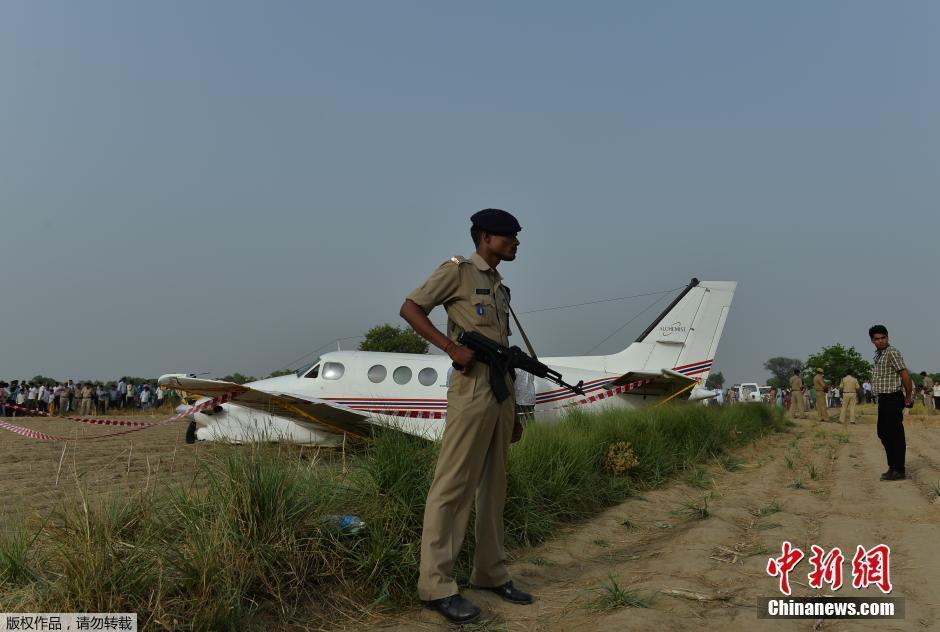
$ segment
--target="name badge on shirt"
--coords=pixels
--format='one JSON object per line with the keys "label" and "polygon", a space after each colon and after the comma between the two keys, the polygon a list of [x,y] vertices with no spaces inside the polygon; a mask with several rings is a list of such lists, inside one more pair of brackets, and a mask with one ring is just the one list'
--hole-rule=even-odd
{"label": "name badge on shirt", "polygon": [[478,295],[488,295],[492,292],[490,288],[479,288],[474,291]]}

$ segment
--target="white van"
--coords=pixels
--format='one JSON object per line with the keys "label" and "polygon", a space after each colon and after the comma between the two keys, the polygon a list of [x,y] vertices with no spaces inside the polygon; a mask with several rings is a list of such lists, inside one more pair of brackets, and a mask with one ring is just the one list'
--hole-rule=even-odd
{"label": "white van", "polygon": [[768,403],[770,402],[770,396],[771,386],[765,385],[759,387],[761,401]]}
{"label": "white van", "polygon": [[737,386],[737,401],[742,402],[762,402],[760,389],[758,383],[743,383]]}

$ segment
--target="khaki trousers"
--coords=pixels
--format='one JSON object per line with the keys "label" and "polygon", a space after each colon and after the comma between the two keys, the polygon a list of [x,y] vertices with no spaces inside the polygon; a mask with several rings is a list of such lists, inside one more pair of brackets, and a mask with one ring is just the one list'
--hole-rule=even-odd
{"label": "khaki trousers", "polygon": [[829,418],[827,408],[827,404],[825,392],[817,392],[816,397],[816,408],[820,421],[829,421]]}
{"label": "khaki trousers", "polygon": [[795,391],[791,393],[791,403],[790,412],[792,416],[796,417],[805,415],[804,396],[802,391]]}
{"label": "khaki trousers", "polygon": [[[512,394],[500,404],[496,401],[489,384],[489,367],[477,361],[466,376],[456,371],[452,372],[448,394],[447,418],[433,480],[429,492],[424,513],[418,590],[419,598],[426,601],[448,597],[459,592],[453,576],[454,563],[463,545],[470,513],[475,498],[476,508],[474,560],[470,583],[484,587],[500,586],[510,580],[505,566],[503,513],[506,494],[506,464],[515,415],[515,402]],[[509,392],[514,392],[510,381]]]}
{"label": "khaki trousers", "polygon": [[857,395],[855,392],[846,392],[843,396],[840,415],[840,422],[845,425],[846,421],[846,416],[847,410],[849,415],[850,423],[856,423],[855,416],[855,411]]}
{"label": "khaki trousers", "polygon": [[92,406],[91,407],[92,401],[90,398],[82,398],[80,408],[80,415],[90,415]]}
{"label": "khaki trousers", "polygon": [[65,416],[68,411],[68,405],[69,401],[67,396],[60,396],[59,401],[58,414],[61,416]]}

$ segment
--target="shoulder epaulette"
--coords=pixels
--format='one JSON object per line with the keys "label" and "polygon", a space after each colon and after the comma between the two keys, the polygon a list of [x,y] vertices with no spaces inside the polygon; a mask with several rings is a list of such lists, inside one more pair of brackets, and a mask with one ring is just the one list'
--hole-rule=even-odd
{"label": "shoulder epaulette", "polygon": [[450,261],[456,264],[467,263],[469,260],[464,257],[459,255],[456,255],[452,257],[451,256]]}

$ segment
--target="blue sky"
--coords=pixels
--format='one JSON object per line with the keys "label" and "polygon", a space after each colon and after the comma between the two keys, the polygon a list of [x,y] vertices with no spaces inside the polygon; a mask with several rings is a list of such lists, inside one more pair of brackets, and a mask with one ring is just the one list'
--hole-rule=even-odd
{"label": "blue sky", "polygon": [[[936,80],[940,5],[929,2],[646,3],[204,2],[8,2],[0,5],[0,214],[4,231],[0,260],[6,282],[0,377],[105,378],[179,371],[264,374],[333,341],[397,319],[400,300],[448,256],[471,251],[468,215],[489,205],[513,210],[522,223],[520,258],[501,269],[521,310],[679,287],[693,277],[740,282],[715,365],[732,381],[763,379],[762,361],[777,355],[804,358],[828,343],[852,344],[868,357],[867,326],[884,321],[913,370],[940,370],[937,201],[940,195],[940,85]],[[531,315],[524,323],[541,355],[582,354],[649,304],[639,300]],[[609,353],[625,346],[649,323],[643,316],[597,350]]]}

